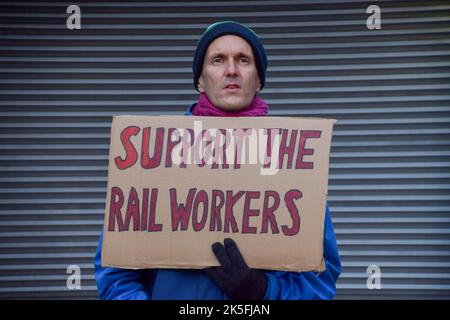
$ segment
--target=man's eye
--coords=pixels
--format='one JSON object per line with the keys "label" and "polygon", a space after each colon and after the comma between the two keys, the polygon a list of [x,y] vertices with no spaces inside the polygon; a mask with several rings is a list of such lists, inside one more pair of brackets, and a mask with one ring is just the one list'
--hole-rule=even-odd
{"label": "man's eye", "polygon": [[249,59],[245,57],[240,57],[240,62],[243,63],[248,63],[249,61]]}
{"label": "man's eye", "polygon": [[220,57],[216,57],[212,59],[212,63],[221,63],[222,62],[222,58]]}

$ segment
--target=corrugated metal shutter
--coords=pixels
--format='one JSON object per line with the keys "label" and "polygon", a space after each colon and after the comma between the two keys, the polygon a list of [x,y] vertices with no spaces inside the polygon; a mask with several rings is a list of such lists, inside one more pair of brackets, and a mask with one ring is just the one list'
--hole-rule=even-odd
{"label": "corrugated metal shutter", "polygon": [[[66,7],[73,3],[4,1],[0,5],[0,172],[0,298],[96,298],[96,290],[92,262],[102,221],[106,186],[109,131],[112,114],[181,114],[196,96],[191,84],[191,61],[196,40],[207,25],[217,20],[232,19],[249,25],[261,36],[270,57],[270,65],[263,97],[271,104],[271,115],[332,117],[339,120],[333,137],[329,198],[344,270],[338,284],[338,298],[450,298],[450,170],[450,58],[450,6],[447,1],[375,1],[382,9],[382,30],[368,30],[366,9],[373,1],[310,1],[143,2],[77,1],[81,8],[81,30],[67,30],[66,25]],[[381,290],[368,290],[366,268],[373,264],[382,268]],[[67,290],[67,267],[73,264],[81,268],[82,290]]]}

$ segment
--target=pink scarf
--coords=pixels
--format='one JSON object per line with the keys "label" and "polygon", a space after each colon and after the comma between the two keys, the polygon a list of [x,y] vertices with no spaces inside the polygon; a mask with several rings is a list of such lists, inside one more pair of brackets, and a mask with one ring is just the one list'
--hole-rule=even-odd
{"label": "pink scarf", "polygon": [[268,112],[268,106],[260,97],[256,95],[248,108],[237,112],[230,112],[224,111],[213,105],[205,94],[201,93],[199,97],[198,103],[194,107],[192,113],[195,116],[204,116],[227,117],[237,117],[266,116]]}

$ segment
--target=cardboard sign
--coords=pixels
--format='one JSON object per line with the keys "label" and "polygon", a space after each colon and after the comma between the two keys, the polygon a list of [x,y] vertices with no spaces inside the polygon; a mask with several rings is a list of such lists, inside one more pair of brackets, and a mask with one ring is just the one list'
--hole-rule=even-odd
{"label": "cardboard sign", "polygon": [[328,182],[329,156],[334,119],[272,117],[254,117],[232,118],[169,116],[115,116],[112,125],[102,258],[103,266],[137,269],[146,268],[202,268],[220,265],[210,248],[213,243],[230,237],[235,240],[247,264],[252,268],[291,271],[323,271],[323,238]]}

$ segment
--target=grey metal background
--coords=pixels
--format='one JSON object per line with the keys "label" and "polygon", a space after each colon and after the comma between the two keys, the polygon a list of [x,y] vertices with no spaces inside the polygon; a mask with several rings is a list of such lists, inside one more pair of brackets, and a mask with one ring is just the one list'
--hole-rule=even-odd
{"label": "grey metal background", "polygon": [[[92,262],[102,221],[105,196],[111,116],[117,114],[181,114],[197,96],[191,85],[191,61],[196,40],[207,25],[218,20],[231,19],[247,24],[259,34],[268,52],[270,64],[263,96],[271,105],[271,115],[332,117],[339,120],[333,138],[330,174],[329,200],[343,265],[343,273],[339,281],[337,298],[450,298],[450,216],[449,212],[450,164],[450,4],[446,1],[310,1],[119,2],[103,1],[76,1],[82,12],[82,30],[66,30],[67,2],[11,1],[0,4],[0,298],[97,298]],[[366,8],[373,3],[382,8],[382,29],[371,31],[366,28]],[[72,264],[81,266],[82,290],[68,290],[66,268]],[[382,270],[381,290],[368,290],[366,268],[372,264],[378,265]]]}

